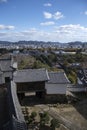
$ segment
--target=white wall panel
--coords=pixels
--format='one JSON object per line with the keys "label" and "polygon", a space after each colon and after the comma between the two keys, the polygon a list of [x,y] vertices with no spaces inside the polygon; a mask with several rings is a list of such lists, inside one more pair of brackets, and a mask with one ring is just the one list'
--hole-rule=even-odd
{"label": "white wall panel", "polygon": [[66,94],[66,92],[67,84],[46,84],[45,88],[48,95],[49,94]]}

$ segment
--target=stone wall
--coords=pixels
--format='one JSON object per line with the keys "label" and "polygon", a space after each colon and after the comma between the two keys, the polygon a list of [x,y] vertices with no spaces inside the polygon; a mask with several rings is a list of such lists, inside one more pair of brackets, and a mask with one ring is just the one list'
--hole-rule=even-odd
{"label": "stone wall", "polygon": [[7,96],[7,92],[6,88],[2,88],[1,86],[0,91],[0,126],[1,126],[6,123],[7,123],[9,119],[9,115],[8,112],[9,114],[8,109]]}

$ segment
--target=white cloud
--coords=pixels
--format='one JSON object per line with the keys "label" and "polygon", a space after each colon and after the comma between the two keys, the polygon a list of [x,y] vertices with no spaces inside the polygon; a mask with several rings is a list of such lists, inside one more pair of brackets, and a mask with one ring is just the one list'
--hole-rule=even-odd
{"label": "white cloud", "polygon": [[0,2],[7,2],[7,0],[0,0]]}
{"label": "white cloud", "polygon": [[12,30],[16,28],[13,26],[6,26],[5,28],[8,30]]}
{"label": "white cloud", "polygon": [[79,24],[75,25],[71,24],[67,25],[63,25],[58,27],[55,27],[55,31],[54,32],[59,35],[63,37],[61,38],[66,41],[87,41],[87,28],[83,26],[82,26]]}
{"label": "white cloud", "polygon": [[84,14],[87,15],[87,11],[85,11]]}
{"label": "white cloud", "polygon": [[46,41],[57,41],[61,42],[65,43],[63,42],[78,41],[86,41],[87,43],[87,28],[78,24],[76,25],[70,24],[68,25],[64,25],[58,26],[53,28],[53,31],[45,31],[34,28],[32,28],[28,30],[20,32],[16,31],[18,32],[9,32],[11,31],[1,32],[0,35],[0,40],[18,41],[21,40],[31,40]]}
{"label": "white cloud", "polygon": [[7,25],[0,25],[0,30],[11,30],[15,29],[15,27],[10,25],[6,26]]}
{"label": "white cloud", "polygon": [[51,7],[53,5],[50,3],[45,3],[44,6],[47,7]]}
{"label": "white cloud", "polygon": [[[64,32],[73,33],[74,32],[75,33],[80,33],[81,32],[81,33],[85,31],[87,32],[87,28],[85,28],[85,27],[80,25],[80,24],[75,25],[71,24],[67,25],[63,25],[58,27],[55,27],[55,29],[61,32],[61,31]],[[79,31],[80,31],[80,32],[79,32]]]}
{"label": "white cloud", "polygon": [[60,19],[64,17],[62,13],[58,11],[53,14],[48,12],[44,12],[44,17],[47,19],[51,19],[52,18],[56,20]]}
{"label": "white cloud", "polygon": [[48,19],[52,18],[52,14],[48,12],[44,12],[44,16],[47,20]]}
{"label": "white cloud", "polygon": [[53,15],[53,18],[57,20],[63,18],[64,17],[62,13],[58,11]]}
{"label": "white cloud", "polygon": [[56,23],[52,21],[48,21],[50,22],[46,22],[40,23],[40,25],[45,26],[54,25]]}

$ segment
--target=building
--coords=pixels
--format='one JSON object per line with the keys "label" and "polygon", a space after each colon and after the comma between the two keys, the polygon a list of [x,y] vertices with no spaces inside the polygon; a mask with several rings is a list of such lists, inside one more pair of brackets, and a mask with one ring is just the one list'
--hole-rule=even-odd
{"label": "building", "polygon": [[48,73],[49,77],[49,81],[45,83],[47,84],[45,85],[46,93],[46,97],[49,101],[50,98],[50,100],[54,100],[55,102],[55,100],[60,102],[65,100],[66,98],[66,92],[67,88],[70,83],[65,73],[63,72],[50,72]]}
{"label": "building", "polygon": [[30,92],[35,92],[35,95],[41,98],[42,97],[44,97],[46,92],[45,87],[45,82],[47,82],[49,80],[48,73],[46,69],[26,69],[22,70],[18,70],[14,72],[13,79],[16,84],[17,88],[17,92],[19,96],[22,96],[29,92],[32,93]]}
{"label": "building", "polygon": [[16,85],[13,80],[13,73],[15,69],[16,66],[17,65],[12,62],[14,61],[10,59],[12,58],[9,58],[5,59],[0,59],[0,104],[1,102],[0,109],[0,130],[27,130],[26,124],[21,110],[21,107],[18,100],[16,88]]}
{"label": "building", "polygon": [[82,52],[83,54],[87,54],[87,43],[85,43],[84,45],[83,43]]}
{"label": "building", "polygon": [[11,58],[2,59],[4,58],[0,59],[0,74],[1,80],[0,78],[1,83],[0,81],[1,85],[3,83],[9,82],[12,78],[12,74],[13,70],[12,65]]}
{"label": "building", "polygon": [[[2,125],[0,121],[0,129],[9,130],[27,130],[25,121],[22,113],[20,104],[18,100],[18,96],[20,100],[22,98],[27,95],[25,94],[28,93],[34,92],[35,94],[34,96],[38,98],[38,99],[42,99],[41,98],[47,102],[52,101],[62,102],[66,101],[66,91],[72,91],[77,92],[77,89],[82,91],[83,89],[78,86],[78,88],[76,87],[73,88],[70,83],[65,73],[63,72],[49,72],[45,69],[30,69],[18,70],[17,67],[17,63],[14,62],[13,59],[9,58],[7,59],[0,59],[0,91],[3,92],[5,91],[1,91],[5,89],[6,90],[5,97],[3,97],[4,101],[3,99],[4,102],[2,103],[2,98],[0,99],[0,103],[2,104],[0,108],[0,113],[3,109],[4,111],[4,106],[8,105],[7,106],[6,108],[9,108],[6,110],[7,112],[8,117]],[[4,120],[2,115],[0,119],[0,120]],[[87,69],[85,72],[85,73],[87,77]],[[6,100],[6,105],[5,103]],[[1,112],[0,114],[2,114]]]}

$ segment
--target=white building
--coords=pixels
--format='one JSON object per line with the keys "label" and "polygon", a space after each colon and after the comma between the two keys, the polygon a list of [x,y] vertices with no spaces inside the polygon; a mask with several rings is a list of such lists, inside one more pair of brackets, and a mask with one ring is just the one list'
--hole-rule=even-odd
{"label": "white building", "polygon": [[48,100],[55,101],[59,101],[60,102],[66,100],[66,91],[69,84],[70,86],[70,83],[67,77],[66,78],[66,74],[63,72],[50,72],[48,73],[49,77],[49,81],[45,83],[47,84],[45,85],[46,93],[46,97]]}

